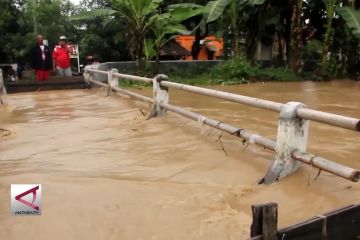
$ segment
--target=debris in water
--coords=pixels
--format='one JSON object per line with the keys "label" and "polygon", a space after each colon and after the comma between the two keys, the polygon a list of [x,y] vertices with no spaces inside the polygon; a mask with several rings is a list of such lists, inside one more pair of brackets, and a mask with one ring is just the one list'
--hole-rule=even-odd
{"label": "debris in water", "polygon": [[0,129],[0,137],[5,137],[11,135],[11,131],[7,129],[1,128]]}

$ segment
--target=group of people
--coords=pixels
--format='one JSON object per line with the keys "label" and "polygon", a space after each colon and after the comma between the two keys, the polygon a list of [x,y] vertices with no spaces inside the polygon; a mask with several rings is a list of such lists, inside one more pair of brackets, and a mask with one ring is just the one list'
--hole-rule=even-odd
{"label": "group of people", "polygon": [[72,76],[72,72],[70,66],[70,55],[73,51],[67,43],[67,40],[65,36],[61,36],[59,39],[58,46],[57,44],[52,52],[49,47],[44,44],[44,35],[38,35],[36,45],[32,49],[30,53],[30,64],[35,73],[35,77],[37,81],[48,81],[50,72],[55,66],[59,76]]}

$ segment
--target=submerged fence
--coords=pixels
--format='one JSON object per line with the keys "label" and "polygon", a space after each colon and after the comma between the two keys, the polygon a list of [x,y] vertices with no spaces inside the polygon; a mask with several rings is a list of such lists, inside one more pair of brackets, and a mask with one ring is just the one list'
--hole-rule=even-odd
{"label": "submerged fence", "polygon": [[[310,120],[360,132],[360,119],[353,118],[319,111],[311,109],[299,102],[291,102],[284,104],[276,102],[230,93],[188,85],[167,81],[169,79],[164,75],[157,75],[154,79],[118,73],[118,69],[114,69],[107,71],[103,71],[96,69],[86,68],[84,75],[85,81],[101,86],[106,87],[109,95],[113,92],[125,95],[153,104],[153,109],[149,117],[163,116],[167,111],[171,111],[193,120],[220,130],[258,145],[276,152],[274,163],[269,169],[262,182],[269,184],[278,179],[286,176],[296,171],[300,166],[302,162],[317,168],[355,182],[359,181],[360,171],[334,162],[307,152],[307,145],[309,122]],[[184,91],[247,105],[280,113],[277,137],[276,141],[254,134],[242,128],[236,127],[179,107],[169,104],[168,88],[175,88]],[[153,85],[153,98],[148,97],[120,88],[118,84],[121,79],[144,82],[149,83]],[[107,84],[96,80],[94,75],[106,75],[108,80]]]}

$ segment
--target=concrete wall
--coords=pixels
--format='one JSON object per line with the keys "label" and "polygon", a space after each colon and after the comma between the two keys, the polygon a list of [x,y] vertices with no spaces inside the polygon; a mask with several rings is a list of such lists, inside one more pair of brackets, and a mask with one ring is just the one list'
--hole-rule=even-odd
{"label": "concrete wall", "polygon": [[[174,61],[160,61],[160,73],[165,74],[183,74],[187,72],[190,73],[196,73],[205,72],[222,61],[215,60],[213,61]],[[96,65],[86,66],[88,67],[95,68],[100,70],[107,71],[113,68],[118,69],[119,73],[132,74],[136,74],[137,70],[136,62],[107,62]],[[105,75],[95,74],[95,78],[101,81],[105,81],[107,80]],[[155,63],[150,61],[149,69],[154,69]]]}

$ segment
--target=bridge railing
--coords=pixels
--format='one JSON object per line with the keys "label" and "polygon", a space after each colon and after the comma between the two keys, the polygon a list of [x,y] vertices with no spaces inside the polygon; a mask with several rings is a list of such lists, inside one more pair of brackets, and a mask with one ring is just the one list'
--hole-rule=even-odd
{"label": "bridge railing", "polygon": [[[360,130],[360,119],[314,110],[309,108],[303,104],[298,102],[290,102],[285,104],[221,91],[172,82],[171,83],[165,75],[158,75],[153,78],[140,77],[132,75],[118,73],[118,69],[114,69],[107,71],[102,71],[97,69],[87,68],[84,73],[84,77],[87,82],[106,87],[109,95],[113,92],[126,95],[153,104],[153,109],[149,117],[163,116],[167,110],[174,112],[193,120],[220,130],[258,145],[276,152],[274,163],[269,169],[262,181],[268,184],[278,179],[286,176],[296,171],[300,166],[302,162],[317,168],[355,182],[359,181],[360,175],[360,171],[334,162],[307,152],[307,146],[309,123],[310,120],[334,126],[359,132]],[[276,141],[252,133],[242,128],[236,127],[185,109],[180,107],[169,104],[168,88],[175,88],[184,91],[247,105],[280,113],[277,137]],[[118,83],[123,79],[148,83],[153,84],[153,98],[148,97],[120,88]],[[95,79],[95,74],[107,75],[108,83],[103,83]]]}

